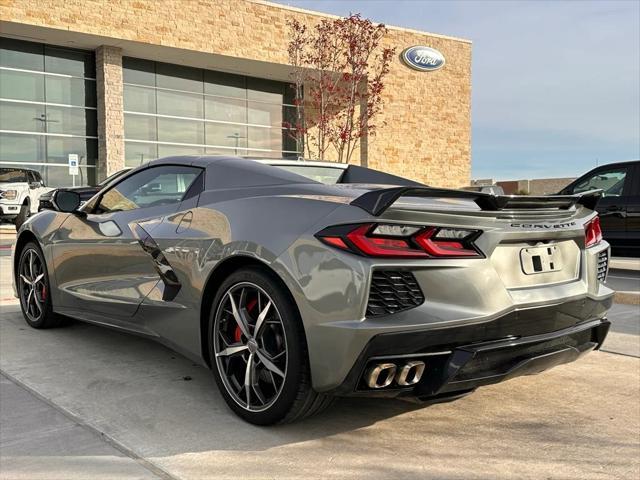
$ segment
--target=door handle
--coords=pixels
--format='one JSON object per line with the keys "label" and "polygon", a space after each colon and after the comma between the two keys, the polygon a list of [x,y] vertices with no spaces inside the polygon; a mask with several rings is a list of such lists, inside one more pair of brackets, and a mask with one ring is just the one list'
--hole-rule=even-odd
{"label": "door handle", "polygon": [[185,231],[189,228],[190,228],[191,222],[193,218],[193,214],[192,211],[187,211],[183,216],[178,225],[176,229],[176,233],[181,233]]}

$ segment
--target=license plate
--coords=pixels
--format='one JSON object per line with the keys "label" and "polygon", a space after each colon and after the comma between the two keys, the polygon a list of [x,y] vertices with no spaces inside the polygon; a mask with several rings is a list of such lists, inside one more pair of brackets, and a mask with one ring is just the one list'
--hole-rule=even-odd
{"label": "license plate", "polygon": [[561,250],[556,245],[545,245],[546,246],[524,248],[520,252],[520,257],[522,269],[525,274],[529,275],[561,271],[563,267]]}

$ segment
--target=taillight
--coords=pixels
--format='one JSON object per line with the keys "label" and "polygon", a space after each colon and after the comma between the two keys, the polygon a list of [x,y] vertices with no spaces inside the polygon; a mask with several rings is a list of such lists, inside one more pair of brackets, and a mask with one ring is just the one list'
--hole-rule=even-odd
{"label": "taillight", "polygon": [[328,245],[358,254],[372,257],[393,258],[403,258],[482,257],[481,253],[473,243],[481,232],[477,230],[460,229],[444,227],[427,226],[423,227],[404,225],[380,224],[343,225],[325,228],[315,236]]}
{"label": "taillight", "polygon": [[587,248],[598,244],[602,241],[603,237],[599,217],[595,216],[590,222],[585,225],[585,245]]}

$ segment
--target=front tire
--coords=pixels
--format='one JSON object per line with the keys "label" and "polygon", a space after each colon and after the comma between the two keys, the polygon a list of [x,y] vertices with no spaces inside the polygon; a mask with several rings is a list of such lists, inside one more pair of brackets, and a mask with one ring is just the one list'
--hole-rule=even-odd
{"label": "front tire", "polygon": [[51,300],[49,278],[45,260],[41,248],[34,242],[30,242],[25,245],[20,254],[20,258],[16,275],[16,283],[22,312],[26,322],[32,327],[38,329],[52,328],[60,325],[63,320],[53,312]]}
{"label": "front tire", "polygon": [[268,271],[256,267],[240,269],[230,275],[222,284],[212,304],[209,321],[209,351],[215,380],[228,406],[239,416],[250,423],[261,425],[291,422],[320,411],[330,403],[331,398],[317,393],[311,387],[309,364],[303,328],[297,309],[287,291],[276,277]]}

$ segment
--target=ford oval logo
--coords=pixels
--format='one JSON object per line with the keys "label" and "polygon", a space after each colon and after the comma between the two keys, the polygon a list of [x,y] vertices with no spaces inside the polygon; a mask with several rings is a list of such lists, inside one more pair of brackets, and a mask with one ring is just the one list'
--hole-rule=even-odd
{"label": "ford oval logo", "polygon": [[424,46],[414,46],[406,49],[402,52],[402,59],[408,66],[416,70],[423,71],[433,71],[442,68],[445,64],[445,59],[442,53],[432,48]]}

